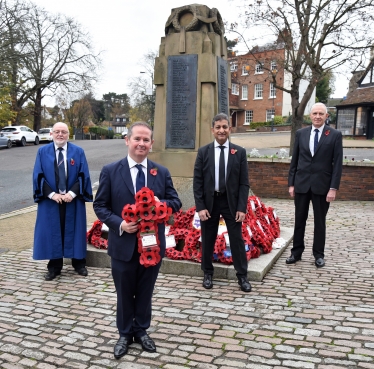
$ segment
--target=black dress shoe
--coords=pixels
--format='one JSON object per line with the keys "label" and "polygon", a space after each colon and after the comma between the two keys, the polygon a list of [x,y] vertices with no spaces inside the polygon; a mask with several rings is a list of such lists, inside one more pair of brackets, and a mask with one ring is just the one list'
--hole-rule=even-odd
{"label": "black dress shoe", "polygon": [[59,270],[58,272],[52,271],[48,271],[48,272],[45,276],[45,280],[48,281],[50,281],[54,279],[59,275],[62,273]]}
{"label": "black dress shoe", "polygon": [[317,268],[320,268],[325,266],[325,262],[323,258],[319,258],[315,260],[315,264]]}
{"label": "black dress shoe", "polygon": [[156,347],[154,341],[146,334],[140,337],[134,337],[134,341],[137,343],[141,344],[143,350],[151,353],[156,352]]}
{"label": "black dress shoe", "polygon": [[212,276],[213,275],[208,274],[204,274],[203,287],[206,289],[211,289],[213,287]]}
{"label": "black dress shoe", "polygon": [[87,271],[86,267],[83,267],[75,271],[80,275],[82,276],[86,276],[88,275],[88,271]]}
{"label": "black dress shoe", "polygon": [[117,360],[118,359],[127,354],[129,345],[131,345],[133,341],[131,339],[124,337],[120,337],[115,346],[114,347],[114,356]]}
{"label": "black dress shoe", "polygon": [[296,258],[292,253],[290,257],[286,259],[286,264],[293,264],[302,259],[300,258],[302,257]]}
{"label": "black dress shoe", "polygon": [[250,292],[251,290],[251,285],[248,281],[247,278],[248,277],[242,276],[238,278],[238,283],[240,286],[242,291],[245,292]]}

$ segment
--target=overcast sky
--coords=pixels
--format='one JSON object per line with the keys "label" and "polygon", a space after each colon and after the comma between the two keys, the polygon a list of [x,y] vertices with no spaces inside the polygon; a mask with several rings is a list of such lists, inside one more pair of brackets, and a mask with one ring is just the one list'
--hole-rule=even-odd
{"label": "overcast sky", "polygon": [[[95,97],[101,99],[103,94],[110,92],[131,94],[128,85],[130,77],[138,77],[143,69],[139,64],[144,54],[151,50],[158,50],[161,39],[164,35],[164,26],[173,8],[194,3],[183,0],[99,0],[31,0],[35,3],[53,13],[62,13],[72,17],[82,25],[90,34],[96,51],[102,51],[103,66],[100,78],[101,82],[95,86]],[[224,21],[233,22],[238,21],[238,15],[240,11],[237,5],[240,1],[226,0],[206,0],[202,3],[210,8],[214,7],[219,10]],[[336,84],[336,96],[342,96],[346,94],[348,83],[347,79],[339,78]],[[227,38],[233,39],[238,36],[234,34],[226,34]]]}

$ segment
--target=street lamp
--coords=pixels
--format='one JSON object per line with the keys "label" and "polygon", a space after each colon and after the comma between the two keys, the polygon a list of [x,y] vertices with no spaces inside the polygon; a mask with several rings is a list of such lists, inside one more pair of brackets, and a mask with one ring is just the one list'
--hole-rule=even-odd
{"label": "street lamp", "polygon": [[276,97],[276,93],[274,80],[277,73],[277,69],[275,68],[274,67],[271,71],[272,81],[272,83],[271,81],[273,87],[272,96],[273,103],[271,104],[273,105],[272,109],[273,115],[272,113],[271,131],[272,132],[274,131],[274,127],[275,111],[274,101]]}

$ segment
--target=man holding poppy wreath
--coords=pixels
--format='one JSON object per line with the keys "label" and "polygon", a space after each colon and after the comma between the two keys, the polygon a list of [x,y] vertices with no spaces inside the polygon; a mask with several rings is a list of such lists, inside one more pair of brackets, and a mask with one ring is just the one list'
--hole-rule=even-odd
{"label": "man holding poppy wreath", "polygon": [[231,129],[228,116],[222,112],[213,118],[212,131],[215,141],[209,144],[199,148],[194,168],[193,189],[196,207],[201,223],[202,247],[202,259],[201,268],[204,272],[203,287],[210,290],[213,286],[213,275],[214,269],[212,261],[215,241],[217,237],[219,222],[221,215],[224,219],[227,227],[234,266],[240,287],[243,292],[251,292],[251,286],[247,278],[247,269],[248,265],[244,242],[242,236],[242,223],[245,219],[249,190],[248,167],[245,149],[229,142],[229,136]]}
{"label": "man holding poppy wreath", "polygon": [[320,268],[325,266],[324,254],[326,233],[326,217],[330,203],[335,200],[336,193],[339,188],[342,171],[342,161],[343,157],[342,136],[341,132],[336,130],[325,124],[327,109],[323,103],[317,103],[312,106],[310,115],[313,126],[300,129],[296,133],[294,146],[288,179],[290,197],[294,197],[295,207],[295,220],[293,244],[290,257],[286,259],[286,264],[293,264],[300,260],[305,247],[304,239],[306,223],[308,215],[310,201],[312,201],[314,216],[314,229],[313,252],[316,267]]}
{"label": "man holding poppy wreath", "polygon": [[[100,175],[99,186],[94,203],[94,209],[98,218],[109,227],[108,246],[108,253],[111,257],[112,274],[117,294],[117,326],[120,337],[114,348],[114,355],[117,360],[128,352],[128,348],[133,342],[140,343],[143,349],[148,352],[156,352],[155,342],[149,337],[146,331],[150,327],[152,309],[151,304],[152,294],[161,263],[147,267],[141,263],[140,254],[138,248],[138,238],[139,224],[135,219],[131,220],[131,210],[127,205],[135,204],[138,182],[143,181],[142,188],[146,187],[153,191],[155,201],[165,202],[167,206],[175,213],[181,208],[182,204],[175,189],[168,169],[146,158],[153,144],[153,133],[150,126],[144,122],[137,122],[132,124],[125,139],[128,150],[128,156],[121,160],[103,167]],[[159,254],[163,258],[165,251],[165,223],[158,223]]]}

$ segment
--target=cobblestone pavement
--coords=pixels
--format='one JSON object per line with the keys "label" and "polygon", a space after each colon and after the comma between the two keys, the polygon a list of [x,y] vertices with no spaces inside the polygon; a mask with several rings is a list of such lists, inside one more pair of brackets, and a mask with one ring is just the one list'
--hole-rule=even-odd
{"label": "cobblestone pavement", "polygon": [[[290,266],[284,264],[290,250],[284,253],[262,282],[254,282],[252,293],[243,294],[236,283],[225,280],[216,280],[213,289],[208,291],[203,289],[199,278],[168,275],[159,275],[153,300],[153,319],[150,334],[157,344],[157,353],[142,352],[138,344],[132,344],[128,354],[119,360],[113,358],[113,347],[118,337],[115,325],[115,292],[109,269],[90,268],[88,277],[78,276],[70,266],[65,266],[62,275],[50,283],[43,280],[47,262],[31,260],[30,237],[33,231],[32,215],[28,213],[0,220],[0,232],[5,238],[22,237],[23,250],[10,250],[0,255],[0,368],[73,368],[86,369],[113,368],[218,369],[239,368],[268,369],[294,368],[321,369],[374,368],[374,281],[373,277],[374,243],[372,224],[374,217],[374,202],[337,202],[332,204],[328,216],[328,228],[326,256],[326,267],[316,270],[311,252],[312,213],[307,228],[307,247],[302,261]],[[284,227],[293,227],[293,202],[288,200],[262,199],[266,205],[274,206]],[[5,221],[18,224],[18,232],[14,234],[5,227]]]}

